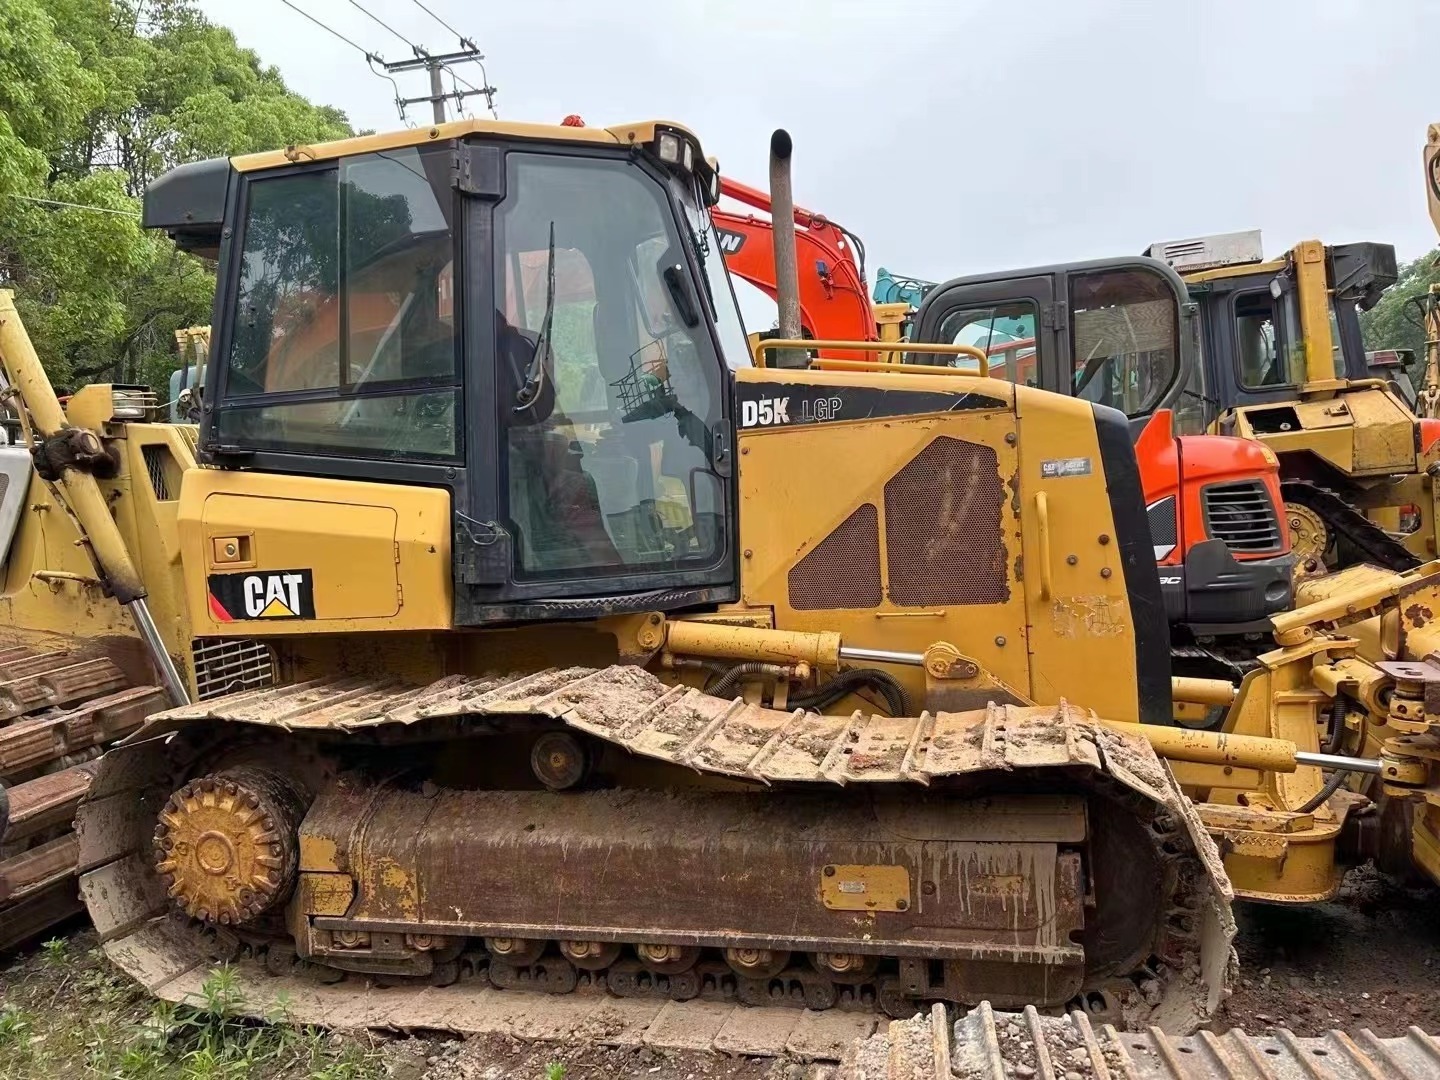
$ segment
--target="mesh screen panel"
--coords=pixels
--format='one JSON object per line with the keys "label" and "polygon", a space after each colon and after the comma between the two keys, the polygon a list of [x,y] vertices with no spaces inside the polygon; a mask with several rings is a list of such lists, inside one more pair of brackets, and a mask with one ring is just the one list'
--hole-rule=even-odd
{"label": "mesh screen panel", "polygon": [[1148,507],[1147,513],[1152,542],[1155,547],[1174,547],[1178,542],[1178,526],[1176,514],[1176,499],[1171,495]]}
{"label": "mesh screen panel", "polygon": [[1001,527],[1004,495],[996,451],[988,446],[944,436],[935,439],[887,482],[884,489],[890,600],[900,606],[997,604],[1009,599],[1009,587]]}
{"label": "mesh screen panel", "polygon": [[878,511],[874,504],[866,503],[859,507],[792,567],[788,575],[789,604],[794,610],[876,607],[882,600],[878,528]]}
{"label": "mesh screen panel", "polygon": [[156,498],[160,501],[171,501],[172,497],[168,490],[165,474],[165,466],[170,454],[165,446],[153,444],[142,447],[142,453]]}

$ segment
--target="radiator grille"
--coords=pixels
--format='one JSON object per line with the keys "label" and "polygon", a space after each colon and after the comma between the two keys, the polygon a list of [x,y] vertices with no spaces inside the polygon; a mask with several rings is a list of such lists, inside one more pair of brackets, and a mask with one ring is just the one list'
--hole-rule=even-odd
{"label": "radiator grille", "polygon": [[198,698],[204,700],[235,692],[273,686],[276,682],[274,658],[269,646],[259,641],[242,639],[236,640],[195,639],[191,644]]}
{"label": "radiator grille", "polygon": [[788,574],[789,603],[794,610],[877,607],[882,598],[877,507],[867,502],[860,506],[796,564]]}
{"label": "radiator grille", "polygon": [[1009,586],[1002,532],[1003,486],[998,471],[998,455],[992,447],[944,436],[937,438],[889,480],[884,489],[890,600],[900,606],[996,604],[1008,600]]}
{"label": "radiator grille", "polygon": [[1275,552],[1282,547],[1282,536],[1277,512],[1263,483],[1256,480],[1212,484],[1202,488],[1202,503],[1208,537],[1223,541],[1232,551],[1244,553]]}
{"label": "radiator grille", "polygon": [[172,497],[169,491],[165,473],[165,465],[170,456],[167,447],[157,444],[143,446],[142,452],[151,484],[158,501],[171,501]]}

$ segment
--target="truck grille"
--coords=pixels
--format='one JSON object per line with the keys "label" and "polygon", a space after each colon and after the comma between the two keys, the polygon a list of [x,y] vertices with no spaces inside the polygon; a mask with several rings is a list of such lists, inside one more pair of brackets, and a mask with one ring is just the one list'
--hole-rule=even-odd
{"label": "truck grille", "polygon": [[1233,551],[1239,553],[1275,552],[1282,548],[1282,537],[1278,516],[1269,494],[1262,481],[1252,480],[1211,484],[1202,489],[1202,504],[1208,537],[1222,541]]}

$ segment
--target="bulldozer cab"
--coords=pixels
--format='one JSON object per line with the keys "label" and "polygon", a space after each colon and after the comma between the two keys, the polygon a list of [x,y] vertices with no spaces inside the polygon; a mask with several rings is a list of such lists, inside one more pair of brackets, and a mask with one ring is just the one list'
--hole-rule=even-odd
{"label": "bulldozer cab", "polygon": [[[1184,283],[1170,266],[1142,257],[1057,264],[1024,270],[959,278],[929,290],[915,318],[917,341],[975,345],[987,351],[991,376],[1117,408],[1139,426],[1158,409],[1172,408],[1179,432],[1200,432],[1205,425],[1204,392],[1199,380],[1193,310],[1187,301]],[[976,363],[959,356],[956,366]]]}
{"label": "bulldozer cab", "polygon": [[593,615],[593,596],[643,595],[646,609],[724,599],[734,587],[728,363],[748,363],[746,341],[709,214],[715,177],[692,136],[678,128],[647,125],[640,154],[610,136],[576,146],[455,126],[449,139],[397,145],[404,135],[348,144],[338,157],[318,148],[182,167],[153,184],[146,198],[146,225],[167,228],[183,245],[218,256],[219,278],[199,444],[200,460],[221,467],[339,479],[369,479],[444,491],[453,510],[454,610],[457,625],[563,615],[571,597]]}
{"label": "bulldozer cab", "polygon": [[1150,253],[1171,263],[1183,275],[1200,314],[1206,380],[1219,411],[1334,392],[1342,383],[1374,377],[1364,347],[1357,314],[1371,307],[1397,276],[1394,248],[1387,244],[1365,243],[1325,246],[1313,241],[1299,244],[1281,259],[1262,261],[1259,232],[1154,245]]}

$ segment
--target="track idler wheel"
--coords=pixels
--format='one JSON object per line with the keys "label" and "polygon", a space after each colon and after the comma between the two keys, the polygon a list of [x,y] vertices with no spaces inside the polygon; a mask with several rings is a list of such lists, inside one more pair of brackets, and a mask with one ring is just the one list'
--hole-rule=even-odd
{"label": "track idler wheel", "polygon": [[243,924],[286,903],[296,883],[298,863],[298,829],[309,801],[286,776],[263,768],[243,767],[195,778],[174,792],[162,810],[154,836],[157,869],[166,881],[170,897],[187,914],[206,923],[230,926]]}

